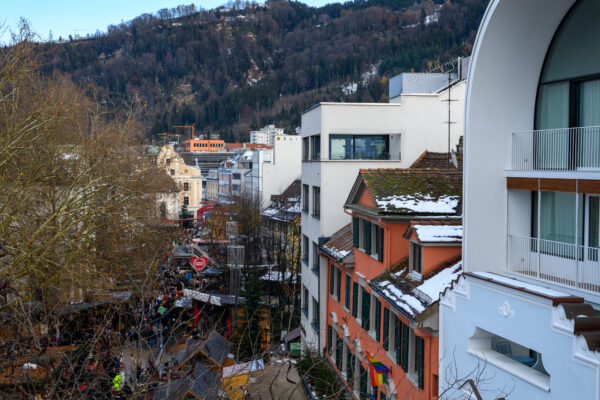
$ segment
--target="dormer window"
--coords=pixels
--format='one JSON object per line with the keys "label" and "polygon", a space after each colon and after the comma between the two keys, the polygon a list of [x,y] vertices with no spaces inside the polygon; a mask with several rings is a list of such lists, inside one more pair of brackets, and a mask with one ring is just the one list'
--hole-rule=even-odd
{"label": "dormer window", "polygon": [[421,276],[422,272],[422,247],[420,244],[410,241],[410,250],[409,259],[410,271]]}

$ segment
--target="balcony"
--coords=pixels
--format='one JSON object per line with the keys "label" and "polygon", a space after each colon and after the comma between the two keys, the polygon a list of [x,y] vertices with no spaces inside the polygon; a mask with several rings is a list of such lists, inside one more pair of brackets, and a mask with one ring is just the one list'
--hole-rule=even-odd
{"label": "balcony", "polygon": [[508,235],[508,270],[521,275],[596,294],[600,294],[600,248],[589,247],[528,237],[513,235]]}
{"label": "balcony", "polygon": [[512,136],[512,169],[519,171],[532,171],[536,170],[551,171],[600,171],[600,126],[587,127],[541,130],[525,132],[515,132]]}

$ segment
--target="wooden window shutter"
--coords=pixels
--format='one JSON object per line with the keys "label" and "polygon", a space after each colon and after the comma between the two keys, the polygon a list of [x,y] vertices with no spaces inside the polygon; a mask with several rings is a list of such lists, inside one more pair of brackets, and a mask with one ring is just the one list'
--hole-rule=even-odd
{"label": "wooden window shutter", "polygon": [[375,324],[376,340],[380,342],[381,334],[381,304],[380,300],[376,298],[375,301]]}
{"label": "wooden window shutter", "polygon": [[352,224],[353,240],[353,244],[355,248],[359,248],[359,218],[357,217],[352,217]]}
{"label": "wooden window shutter", "polygon": [[383,346],[384,350],[388,351],[389,349],[389,309],[384,307],[383,314]]}
{"label": "wooden window shutter", "polygon": [[418,378],[418,384],[419,388],[424,389],[424,341],[420,336],[415,336],[416,340],[416,367]]}
{"label": "wooden window shutter", "polygon": [[353,286],[352,297],[353,295],[352,302],[352,316],[357,319],[358,311],[358,299],[359,295],[358,288],[359,288],[357,282],[353,282]]}
{"label": "wooden window shutter", "polygon": [[365,220],[364,224],[365,234],[365,253],[370,255],[371,253],[371,224],[370,222]]}
{"label": "wooden window shutter", "polygon": [[400,365],[401,363],[401,357],[402,335],[402,324],[400,320],[394,314],[394,323],[395,343],[396,359],[396,363]]}
{"label": "wooden window shutter", "polygon": [[332,354],[331,350],[332,346],[332,328],[329,324],[327,327],[327,352],[330,354]]}
{"label": "wooden window shutter", "polygon": [[330,294],[333,295],[334,293],[334,281],[335,277],[334,272],[335,274],[335,268],[333,264],[331,264],[330,267],[329,280],[329,284]]}
{"label": "wooden window shutter", "polygon": [[362,328],[368,331],[369,330],[370,322],[370,295],[363,287],[362,304],[362,318],[361,320],[362,324]]}
{"label": "wooden window shutter", "polygon": [[384,248],[383,243],[384,231],[382,227],[378,226],[377,227],[377,247],[378,261],[383,262],[383,250]]}
{"label": "wooden window shutter", "polygon": [[408,356],[409,350],[408,352],[409,344],[409,327],[403,323],[401,323],[402,327],[402,340],[401,347],[402,345],[401,354],[401,365],[402,369],[406,372],[408,371],[408,360],[409,362]]}
{"label": "wooden window shutter", "polygon": [[342,302],[341,295],[341,270],[338,268],[336,268],[336,278],[337,284],[336,291],[337,293],[338,301]]}

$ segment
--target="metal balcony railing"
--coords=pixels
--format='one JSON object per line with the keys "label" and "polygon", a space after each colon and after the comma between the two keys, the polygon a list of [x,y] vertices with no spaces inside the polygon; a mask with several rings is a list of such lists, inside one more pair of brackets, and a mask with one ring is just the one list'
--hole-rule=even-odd
{"label": "metal balcony railing", "polygon": [[596,248],[515,235],[508,235],[508,270],[522,275],[597,294],[600,293],[600,248]]}
{"label": "metal balcony railing", "polygon": [[600,126],[541,130],[512,133],[512,169],[524,171],[540,170],[557,171],[595,171],[600,170]]}

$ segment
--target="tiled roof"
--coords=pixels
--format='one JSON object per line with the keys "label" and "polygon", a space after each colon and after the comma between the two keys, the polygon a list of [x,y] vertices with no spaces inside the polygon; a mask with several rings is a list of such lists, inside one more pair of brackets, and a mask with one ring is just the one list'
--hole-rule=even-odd
{"label": "tiled roof", "polygon": [[379,214],[394,214],[428,216],[452,216],[461,214],[462,200],[462,173],[457,170],[450,171],[445,170],[393,169],[364,169],[360,171],[373,203],[377,206]]}
{"label": "tiled roof", "polygon": [[433,305],[439,301],[440,294],[447,288],[451,286],[453,282],[457,280],[462,271],[462,262],[460,256],[441,264],[434,272],[427,275],[421,280],[415,280],[409,275],[408,258],[406,258],[399,263],[395,269],[397,271],[389,271],[370,281],[369,285],[383,296],[388,302],[413,321],[418,319],[422,315]]}
{"label": "tiled roof", "polygon": [[345,258],[352,254],[353,254],[353,238],[351,224],[348,224],[335,233],[325,242],[320,245],[321,250],[335,260],[341,262]]}
{"label": "tiled roof", "polygon": [[442,153],[432,152],[425,150],[421,155],[410,167],[412,169],[439,169],[462,170],[462,155],[459,154],[456,159],[458,165],[455,165],[451,160],[451,156],[447,153]]}
{"label": "tiled roof", "polygon": [[274,201],[280,199],[299,198],[301,195],[301,180],[297,179],[292,182],[281,194],[273,194],[270,199]]}

